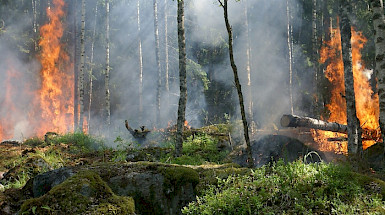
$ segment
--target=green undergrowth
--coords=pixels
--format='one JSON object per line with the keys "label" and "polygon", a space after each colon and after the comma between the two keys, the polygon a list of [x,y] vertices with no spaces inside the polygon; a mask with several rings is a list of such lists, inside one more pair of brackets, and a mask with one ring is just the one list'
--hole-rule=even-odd
{"label": "green undergrowth", "polygon": [[201,134],[199,135],[193,135],[189,137],[184,141],[183,146],[183,155],[177,158],[171,157],[174,155],[169,155],[161,159],[162,162],[166,162],[171,163],[183,165],[201,165],[207,163],[223,163],[223,161],[229,152],[225,150],[220,151],[218,148],[218,139],[206,134]]}
{"label": "green undergrowth", "polygon": [[283,160],[270,166],[266,166],[253,170],[250,174],[239,176],[230,175],[229,177],[223,179],[219,177],[217,185],[211,185],[208,189],[204,190],[202,195],[198,197],[196,201],[191,203],[183,209],[183,214],[296,214],[385,214],[385,182],[371,177],[353,172],[350,167],[341,165],[321,163],[317,164],[306,164],[300,161],[284,164]]}

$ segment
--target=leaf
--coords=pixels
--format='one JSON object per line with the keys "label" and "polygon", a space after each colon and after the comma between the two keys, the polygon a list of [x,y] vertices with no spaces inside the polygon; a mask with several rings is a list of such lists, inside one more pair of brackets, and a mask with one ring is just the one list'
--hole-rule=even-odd
{"label": "leaf", "polygon": [[40,208],[48,210],[53,210],[48,206],[43,206]]}
{"label": "leaf", "polygon": [[37,208],[38,207],[34,206],[32,208],[32,213],[35,214],[36,214],[36,210]]}

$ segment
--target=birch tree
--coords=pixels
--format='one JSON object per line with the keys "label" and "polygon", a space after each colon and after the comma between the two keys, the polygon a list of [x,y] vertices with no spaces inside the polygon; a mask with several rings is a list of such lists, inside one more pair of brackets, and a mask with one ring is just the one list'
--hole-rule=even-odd
{"label": "birch tree", "polygon": [[93,76],[94,58],[94,52],[95,40],[97,23],[98,7],[98,2],[96,2],[95,11],[94,23],[92,36],[90,60],[89,77],[89,94],[88,113],[88,132],[90,132],[91,114],[91,109],[93,101],[92,96],[93,98]]}
{"label": "birch tree", "polygon": [[78,74],[79,76],[78,67],[78,41],[77,34],[78,36],[77,29],[77,0],[74,0],[73,5],[74,16],[73,23],[74,27],[73,31],[74,51],[73,55],[74,61],[74,131],[77,131],[79,127],[79,99]]}
{"label": "birch tree", "polygon": [[137,22],[138,40],[138,52],[139,60],[138,58],[139,68],[139,116],[141,122],[143,115],[143,57],[142,48],[141,31],[140,12],[140,0],[137,0]]}
{"label": "birch tree", "polygon": [[356,114],[356,108],[354,88],[354,82],[352,66],[352,59],[351,36],[351,26],[349,18],[349,14],[351,13],[351,8],[350,1],[344,0],[340,0],[340,14],[341,20],[340,25],[341,35],[342,53],[344,68],[345,90],[345,95],[347,111],[348,137],[348,153],[352,155],[356,155],[361,156],[362,152],[362,142],[361,138],[362,134],[359,121]]}
{"label": "birch tree", "polygon": [[290,4],[289,0],[286,0],[286,4],[287,20],[287,42],[288,46],[289,62],[289,91],[290,109],[292,115],[294,113],[293,102],[293,77],[292,58],[292,46],[290,30],[291,28],[291,24],[290,19],[291,21],[290,14]]}
{"label": "birch tree", "polygon": [[242,93],[242,89],[238,75],[238,72],[237,67],[235,63],[233,52],[233,41],[232,28],[229,22],[228,13],[228,0],[222,0],[224,1],[218,0],[219,3],[222,7],[224,11],[224,15],[225,23],[228,34],[228,40],[229,54],[231,66],[234,74],[234,80],[238,94],[240,108],[243,125],[244,132],[244,136],[246,143],[246,148],[248,160],[247,162],[248,162],[249,167],[253,167],[254,165],[254,160],[253,160],[251,147],[248,128],[248,123],[246,117],[244,102],[243,94]]}
{"label": "birch tree", "polygon": [[109,129],[110,123],[111,125],[110,108],[110,91],[109,87],[110,65],[110,22],[109,18],[110,12],[110,0],[105,0],[106,8],[106,56],[105,75],[105,106],[106,120],[106,124]]}
{"label": "birch tree", "polygon": [[[245,28],[246,42],[246,63],[247,81],[248,101],[248,105],[247,110],[248,114],[248,118],[250,122],[253,122],[253,102],[252,97],[251,78],[251,49],[250,42],[249,29],[248,10],[248,3],[246,0],[244,3]],[[251,130],[251,133],[254,133],[254,126],[252,125],[250,126]]]}
{"label": "birch tree", "polygon": [[371,0],[370,2],[372,11],[373,21],[374,34],[375,50],[375,73],[377,77],[378,81],[379,106],[380,110],[380,117],[379,122],[382,135],[384,143],[385,135],[385,21],[383,4],[383,0]]}
{"label": "birch tree", "polygon": [[82,3],[81,10],[81,27],[80,46],[80,50],[81,54],[80,59],[79,83],[79,106],[80,104],[79,127],[81,131],[83,131],[84,111],[84,79],[85,59],[85,0],[82,0],[81,5]]}
{"label": "birch tree", "polygon": [[159,36],[158,17],[158,9],[157,0],[153,0],[154,14],[154,26],[155,46],[155,51],[157,68],[158,76],[157,90],[156,107],[156,117],[157,121],[156,123],[159,127],[160,123],[160,110],[161,106],[160,102],[161,98],[161,77],[162,79],[160,60],[160,47]]}
{"label": "birch tree", "polygon": [[185,118],[186,107],[187,101],[187,88],[186,65],[186,60],[187,62],[186,53],[185,31],[184,22],[184,0],[178,0],[177,22],[178,28],[178,37],[179,59],[179,68],[180,90],[180,94],[178,108],[177,128],[176,137],[175,156],[177,157],[181,156],[183,148],[183,133]]}

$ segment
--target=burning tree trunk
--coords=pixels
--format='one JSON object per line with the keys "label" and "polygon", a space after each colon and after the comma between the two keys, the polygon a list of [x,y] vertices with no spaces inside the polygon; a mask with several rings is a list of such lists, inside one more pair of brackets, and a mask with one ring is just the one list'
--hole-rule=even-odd
{"label": "burning tree trunk", "polygon": [[109,16],[110,10],[109,5],[110,7],[110,0],[105,0],[106,6],[106,60],[105,79],[105,103],[106,119],[107,127],[109,128],[111,122],[110,117],[110,91],[109,86],[110,66],[110,31]]}
{"label": "burning tree trunk", "polygon": [[182,153],[183,145],[183,131],[185,120],[185,115],[187,99],[187,89],[186,66],[186,44],[185,40],[184,17],[184,0],[178,0],[178,10],[177,14],[178,32],[179,64],[179,68],[180,90],[180,95],[178,107],[177,129],[176,136],[175,156],[179,157]]}
{"label": "burning tree trunk", "polygon": [[141,35],[140,16],[140,0],[137,0],[137,21],[138,39],[138,43],[139,61],[139,117],[141,121],[143,114],[143,61],[142,46]]}
{"label": "burning tree trunk", "polygon": [[252,155],[251,147],[248,129],[248,125],[246,117],[244,103],[241,86],[238,75],[237,67],[234,60],[233,51],[233,40],[232,29],[229,22],[228,15],[228,0],[223,0],[225,1],[218,0],[219,3],[222,7],[224,11],[224,15],[225,23],[228,34],[229,39],[228,40],[229,50],[229,54],[231,66],[233,70],[234,75],[234,79],[238,94],[239,102],[240,106],[243,125],[244,131],[244,135],[246,143],[247,148],[246,148],[248,156],[248,163],[250,167],[254,167],[254,161]]}
{"label": "burning tree trunk", "polygon": [[160,125],[160,112],[161,88],[161,74],[160,55],[160,51],[159,34],[158,19],[157,0],[155,0],[153,1],[154,13],[154,26],[155,46],[155,51],[157,67],[158,75],[157,92],[156,109],[156,113],[157,125]]}
{"label": "burning tree trunk", "polygon": [[[379,86],[378,85],[379,91],[379,95],[380,101],[379,100],[380,107],[379,105],[380,111],[380,125],[381,133],[385,134],[385,100],[384,101],[385,95],[385,37],[385,19],[383,11],[384,11],[382,0],[370,0],[373,16],[373,22],[375,41],[375,49],[376,59],[375,57],[376,62],[375,73],[377,77]],[[385,135],[383,135],[384,139]]]}
{"label": "burning tree trunk", "polygon": [[98,2],[96,2],[95,11],[94,23],[92,36],[91,49],[90,63],[89,76],[89,94],[88,113],[88,124],[87,122],[88,127],[87,129],[90,134],[91,113],[93,90],[93,70],[94,64],[93,66],[94,54],[95,39],[96,33],[97,20],[98,8]]}
{"label": "burning tree trunk", "polygon": [[348,17],[351,11],[350,1],[345,0],[341,0],[341,4],[340,13],[341,20],[340,24],[341,34],[342,54],[344,67],[345,91],[346,104],[347,108],[348,140],[348,154],[355,154],[361,156],[363,148],[362,146],[361,133],[360,123],[357,117],[356,110],[356,105],[354,89],[354,82],[352,66],[352,59],[351,36],[351,26],[350,21]]}
{"label": "burning tree trunk", "polygon": [[81,53],[80,60],[79,84],[79,100],[80,108],[79,123],[79,127],[80,131],[83,131],[84,111],[84,79],[85,59],[85,0],[82,0],[81,13],[81,34],[80,41],[81,45],[80,49]]}
{"label": "burning tree trunk", "polygon": [[308,117],[302,117],[294,115],[283,115],[280,120],[281,126],[286,127],[303,127],[316,129],[335,132],[343,133],[347,133],[347,127],[348,126],[333,122],[327,122],[320,120]]}

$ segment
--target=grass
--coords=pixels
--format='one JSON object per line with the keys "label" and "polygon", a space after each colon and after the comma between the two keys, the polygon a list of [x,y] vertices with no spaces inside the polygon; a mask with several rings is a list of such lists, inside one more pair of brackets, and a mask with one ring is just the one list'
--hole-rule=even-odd
{"label": "grass", "polygon": [[218,179],[218,186],[210,186],[195,202],[191,203],[183,209],[183,214],[296,214],[385,214],[385,182],[353,172],[349,166],[322,163],[318,164],[304,164],[302,161],[286,164],[280,161],[272,166],[266,166],[254,170],[251,175],[241,176],[230,176],[225,179]]}

